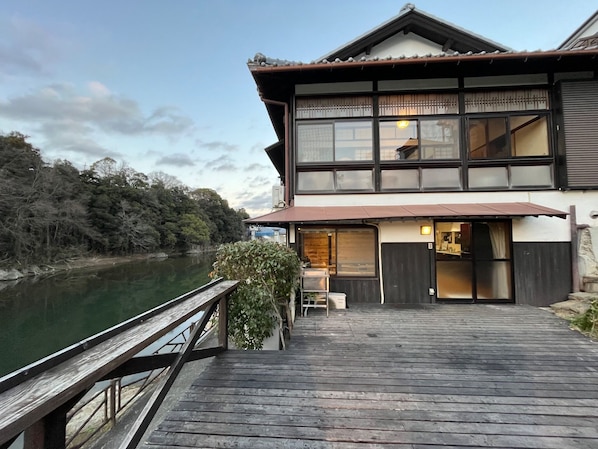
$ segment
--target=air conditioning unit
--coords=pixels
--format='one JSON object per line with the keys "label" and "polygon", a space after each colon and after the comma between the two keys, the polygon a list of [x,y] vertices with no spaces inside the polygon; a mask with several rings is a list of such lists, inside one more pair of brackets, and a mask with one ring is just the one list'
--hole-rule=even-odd
{"label": "air conditioning unit", "polygon": [[284,186],[278,185],[276,185],[272,187],[272,208],[282,208],[285,206],[284,199]]}

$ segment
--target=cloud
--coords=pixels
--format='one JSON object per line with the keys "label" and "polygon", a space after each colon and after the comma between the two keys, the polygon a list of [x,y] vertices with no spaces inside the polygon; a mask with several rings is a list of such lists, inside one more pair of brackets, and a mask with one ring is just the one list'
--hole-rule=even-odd
{"label": "cloud", "polygon": [[110,157],[117,159],[123,157],[121,153],[112,150],[100,144],[93,137],[93,127],[73,120],[63,119],[58,119],[51,123],[41,123],[37,128],[37,132],[43,135],[46,140],[50,144],[50,148],[44,147],[51,154],[53,149],[74,154],[91,158],[100,159],[106,157]]}
{"label": "cloud", "polygon": [[111,94],[110,90],[104,85],[101,83],[97,81],[92,81],[88,83],[88,88],[90,92],[93,96],[99,97],[103,97],[110,96]]}
{"label": "cloud", "polygon": [[253,172],[261,170],[267,170],[271,167],[265,164],[253,163],[251,164],[245,168],[248,172],[249,171]]}
{"label": "cloud", "polygon": [[0,21],[3,32],[0,36],[0,75],[46,75],[50,67],[62,59],[63,55],[71,46],[68,42],[36,23],[16,16]]}
{"label": "cloud", "polygon": [[[253,187],[253,188],[266,187],[271,185],[272,184],[272,180],[264,176],[255,176],[253,177],[249,177],[245,178],[244,183],[245,185],[249,185]],[[248,171],[252,170],[248,168],[247,172]]]}
{"label": "cloud", "polygon": [[229,155],[224,155],[210,161],[205,164],[205,168],[212,171],[227,172],[237,171],[238,168],[234,161]]}
{"label": "cloud", "polygon": [[[87,84],[84,92],[80,93],[74,85],[66,83],[55,83],[15,97],[0,100],[0,117],[12,121],[18,121],[38,132],[37,138],[45,141],[45,150],[51,152],[60,149],[86,156],[113,157],[120,156],[117,152],[110,150],[98,142],[121,139],[125,137],[161,137],[174,140],[193,130],[193,121],[172,107],[160,106],[147,115],[143,113],[137,102],[132,99],[112,93],[108,87],[97,81],[92,81]],[[185,159],[178,154],[165,157],[161,162],[170,165],[180,166],[194,164],[190,158]]]}
{"label": "cloud", "polygon": [[234,207],[239,208],[243,208],[252,216],[258,216],[270,212],[272,208],[272,198],[270,193],[254,193],[248,192],[245,194],[239,193],[235,196],[237,205]]}
{"label": "cloud", "polygon": [[86,94],[80,95],[74,86],[66,83],[49,85],[33,92],[9,99],[0,102],[0,115],[13,119],[17,119],[27,122],[37,122],[42,121],[50,123],[60,120],[69,120],[83,123],[105,132],[130,136],[156,135],[167,136],[177,136],[192,129],[193,124],[192,120],[171,107],[159,107],[146,117],[135,100],[112,94],[107,87],[98,82],[90,82]]}
{"label": "cloud", "polygon": [[170,154],[162,157],[156,161],[156,165],[168,165],[178,167],[186,167],[195,165],[195,160],[188,155],[180,153],[173,153],[175,154]]}
{"label": "cloud", "polygon": [[210,151],[225,152],[236,152],[240,150],[240,148],[238,145],[229,143],[222,141],[217,141],[205,142],[198,139],[196,141],[196,145],[201,148],[204,148]]}

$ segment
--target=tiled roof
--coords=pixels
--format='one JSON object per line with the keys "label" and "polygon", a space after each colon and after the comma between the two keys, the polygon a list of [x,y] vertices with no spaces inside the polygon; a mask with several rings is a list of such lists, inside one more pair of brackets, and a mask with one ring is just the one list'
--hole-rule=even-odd
{"label": "tiled roof", "polygon": [[574,48],[561,50],[559,49],[527,51],[529,50],[515,51],[506,51],[504,52],[496,51],[489,53],[484,51],[476,53],[472,52],[462,53],[457,52],[451,53],[446,53],[442,52],[438,54],[429,53],[425,54],[399,55],[397,58],[390,55],[383,58],[377,57],[368,57],[364,56],[358,59],[350,57],[346,60],[336,59],[332,61],[325,59],[308,62],[286,60],[267,57],[261,53],[257,53],[254,58],[248,60],[248,65],[251,70],[269,67],[289,67],[316,66],[329,64],[332,65],[342,65],[358,63],[379,63],[388,62],[388,63],[405,61],[422,62],[429,60],[436,61],[444,61],[454,59],[475,59],[510,58],[518,58],[565,55],[576,54],[586,52],[598,52],[598,40],[595,36],[593,39],[585,39],[577,44]]}
{"label": "tiled roof", "polygon": [[418,8],[413,3],[407,3],[401,9],[399,14],[325,55],[321,59],[333,59],[337,56],[341,57],[357,50],[358,51],[377,44],[400,31],[417,29],[416,33],[427,39],[446,45],[450,42],[457,47],[452,50],[461,50],[465,47],[475,51],[492,51],[496,49],[503,51],[513,50],[511,48],[465,29],[457,25],[430,14]]}

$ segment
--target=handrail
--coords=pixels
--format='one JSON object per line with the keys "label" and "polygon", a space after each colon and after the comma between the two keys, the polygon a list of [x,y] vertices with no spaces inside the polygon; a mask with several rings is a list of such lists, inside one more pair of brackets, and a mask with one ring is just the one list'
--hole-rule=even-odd
{"label": "handrail", "polygon": [[0,377],[0,393],[12,388],[30,378],[36,376],[61,363],[132,327],[137,325],[178,304],[212,287],[223,280],[219,278],[155,307],[145,312],[65,348],[2,377]]}
{"label": "handrail", "polygon": [[[26,429],[25,447],[65,447],[66,412],[99,380],[107,377],[145,348],[201,311],[213,311],[219,308],[219,348],[227,350],[227,315],[226,311],[228,298],[237,288],[238,281],[219,281],[205,285],[125,322],[62,351],[55,356],[48,357],[33,367],[35,374],[31,375],[31,371],[23,370],[2,379],[6,387],[0,394],[0,448],[7,447],[10,442]],[[178,369],[186,362],[194,349],[186,347],[184,353],[178,353],[171,366]]]}

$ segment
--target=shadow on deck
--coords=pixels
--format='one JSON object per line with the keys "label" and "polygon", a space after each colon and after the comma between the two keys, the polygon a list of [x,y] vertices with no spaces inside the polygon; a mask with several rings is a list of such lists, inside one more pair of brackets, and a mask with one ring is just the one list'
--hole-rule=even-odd
{"label": "shadow on deck", "polygon": [[518,448],[597,448],[598,441],[598,344],[567,328],[567,323],[540,309],[521,306],[461,305],[441,305],[424,308],[358,307],[345,310],[332,310],[328,319],[324,311],[310,311],[308,316],[297,319],[289,351],[230,351],[218,356],[194,382],[151,435],[143,447],[333,448],[337,449],[469,447]]}

